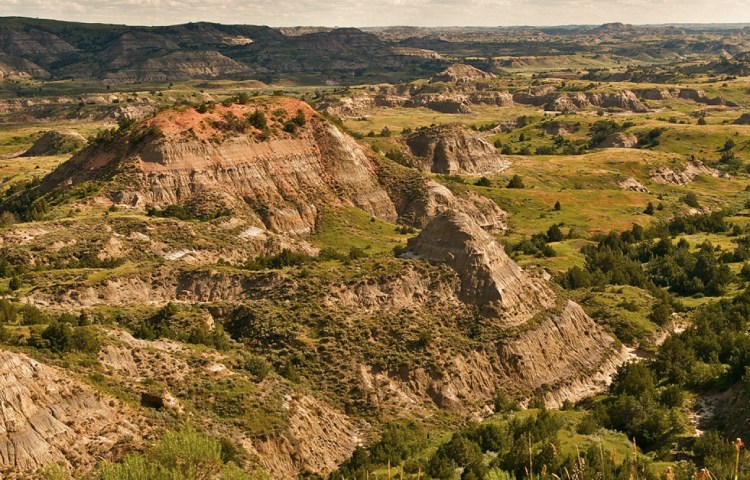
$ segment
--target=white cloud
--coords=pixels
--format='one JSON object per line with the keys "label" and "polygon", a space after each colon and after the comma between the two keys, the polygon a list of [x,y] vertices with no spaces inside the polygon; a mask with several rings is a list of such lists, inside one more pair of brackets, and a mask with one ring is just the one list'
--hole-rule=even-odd
{"label": "white cloud", "polygon": [[276,26],[307,25],[347,26],[402,25],[537,25],[594,24],[615,21],[640,24],[663,23],[750,22],[750,11],[745,0],[428,0],[201,0],[5,0],[0,3],[0,15],[54,18],[67,20],[148,25],[176,24],[191,21],[207,21],[237,24],[262,24]]}

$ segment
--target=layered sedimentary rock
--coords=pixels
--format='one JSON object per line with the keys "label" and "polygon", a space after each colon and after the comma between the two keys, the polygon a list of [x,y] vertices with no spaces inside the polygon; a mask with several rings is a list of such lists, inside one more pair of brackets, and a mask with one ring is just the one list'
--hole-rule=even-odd
{"label": "layered sedimentary rock", "polygon": [[505,158],[498,154],[493,145],[465,127],[458,125],[443,125],[417,131],[406,139],[406,143],[414,156],[417,164],[422,170],[435,173],[452,174],[477,174],[499,172],[506,169],[511,164]]}
{"label": "layered sedimentary rock", "polygon": [[607,138],[598,145],[601,148],[635,148],[638,144],[638,140],[637,135],[620,132],[610,134]]}
{"label": "layered sedimentary rock", "polygon": [[616,368],[627,358],[622,348],[575,303],[560,299],[543,279],[530,275],[509,258],[497,241],[468,216],[457,212],[445,212],[434,219],[419,235],[410,241],[405,256],[413,256],[448,265],[459,277],[458,297],[465,303],[475,306],[491,322],[499,322],[498,328],[515,328],[517,333],[498,343],[493,351],[478,352],[457,362],[456,368],[465,372],[433,380],[425,390],[439,393],[441,402],[467,397],[489,396],[493,390],[511,385],[523,391],[540,391],[551,405],[560,405],[564,399],[574,400],[588,395],[607,384]]}
{"label": "layered sedimentary rock", "polygon": [[[108,178],[121,187],[110,194],[114,202],[138,208],[181,205],[200,210],[202,203],[213,209],[247,210],[272,232],[301,236],[313,234],[321,209],[346,204],[357,207],[381,219],[395,221],[396,211],[386,192],[377,182],[376,167],[366,152],[355,141],[321,118],[306,104],[297,100],[283,99],[264,106],[216,106],[210,112],[200,113],[195,110],[164,112],[135,126],[111,142],[92,146],[71,159],[46,178],[42,188],[49,189],[99,178]],[[251,126],[246,119],[257,110],[265,112],[269,119],[266,128]],[[301,125],[291,134],[285,131],[294,116]],[[271,120],[271,111],[285,119]]]}
{"label": "layered sedimentary rock", "polygon": [[111,456],[114,443],[127,437],[140,437],[143,433],[142,426],[137,426],[138,416],[121,405],[119,401],[96,392],[58,369],[44,365],[23,354],[0,350],[0,427],[0,470],[7,469],[18,473],[32,471],[40,467],[55,463],[72,466],[78,469],[85,469],[99,460]]}
{"label": "layered sedimentary rock", "polygon": [[707,166],[699,162],[688,163],[680,172],[668,167],[662,167],[654,169],[649,172],[650,179],[656,183],[663,184],[686,185],[694,181],[697,176],[702,175],[717,177],[723,176],[721,171]]}
{"label": "layered sedimentary rock", "polygon": [[508,257],[503,248],[495,239],[468,216],[458,212],[445,212],[434,218],[422,231],[419,236],[410,240],[408,245],[409,253],[428,260],[446,263],[457,272],[461,279],[461,287],[459,296],[463,301],[477,305],[482,313],[487,316],[499,317],[509,325],[519,325],[531,319],[538,311],[552,308],[555,304],[554,295],[551,289],[543,282],[530,276]]}

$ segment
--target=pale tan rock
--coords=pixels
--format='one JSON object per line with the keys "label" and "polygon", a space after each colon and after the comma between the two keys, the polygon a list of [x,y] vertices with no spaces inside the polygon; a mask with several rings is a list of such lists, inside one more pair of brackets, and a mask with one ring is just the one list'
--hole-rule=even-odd
{"label": "pale tan rock", "polygon": [[417,131],[406,139],[406,143],[416,160],[416,164],[424,171],[433,173],[454,174],[480,174],[501,172],[510,166],[510,162],[500,155],[494,146],[475,133],[463,126],[451,124],[433,127]]}
{"label": "pale tan rock", "polygon": [[119,401],[95,391],[59,369],[44,365],[23,354],[0,350],[0,457],[0,469],[10,469],[17,473],[31,472],[54,463],[65,465],[77,472],[85,471],[100,459],[109,457],[114,443],[128,436],[139,437],[143,434],[142,426],[137,425],[138,417],[135,413],[120,405]]}
{"label": "pale tan rock", "polygon": [[408,253],[431,261],[444,262],[457,272],[462,281],[459,296],[464,302],[476,305],[484,315],[501,318],[506,325],[518,325],[530,320],[538,311],[554,307],[555,302],[553,292],[544,282],[530,276],[507,256],[502,246],[467,215],[459,212],[446,212],[437,216],[420,232],[419,236],[409,240]]}

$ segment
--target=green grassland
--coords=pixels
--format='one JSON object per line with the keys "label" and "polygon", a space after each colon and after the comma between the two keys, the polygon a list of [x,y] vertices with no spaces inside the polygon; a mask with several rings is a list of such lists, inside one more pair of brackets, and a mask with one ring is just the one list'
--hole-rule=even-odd
{"label": "green grassland", "polygon": [[319,248],[329,248],[346,255],[351,249],[360,249],[369,255],[392,254],[394,248],[402,246],[410,235],[398,233],[395,225],[377,219],[368,215],[361,210],[350,207],[342,207],[337,210],[330,210],[323,212],[322,221],[312,243]]}

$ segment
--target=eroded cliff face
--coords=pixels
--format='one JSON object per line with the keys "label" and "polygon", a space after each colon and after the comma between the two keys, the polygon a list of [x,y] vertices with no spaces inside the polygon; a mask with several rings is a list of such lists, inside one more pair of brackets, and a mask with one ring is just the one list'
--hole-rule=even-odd
{"label": "eroded cliff face", "polygon": [[667,167],[662,167],[654,169],[649,172],[650,179],[656,183],[663,184],[686,185],[693,182],[695,178],[701,175],[716,177],[726,176],[727,174],[716,169],[705,165],[700,162],[690,162],[685,165],[681,171]]}
{"label": "eroded cliff face", "polygon": [[626,352],[575,303],[559,298],[543,279],[532,277],[508,257],[497,241],[464,213],[446,212],[436,217],[419,235],[410,241],[406,255],[444,263],[454,270],[460,279],[459,298],[465,303],[476,306],[490,321],[499,320],[498,329],[508,329],[509,338],[497,343],[494,351],[483,349],[463,359],[455,359],[454,374],[441,377],[421,387],[426,392],[439,393],[440,403],[456,404],[459,398],[488,397],[488,393],[502,388],[541,394],[550,406],[560,406],[564,400],[578,400],[606,386],[619,365],[626,360]]}
{"label": "eroded cliff face", "polygon": [[23,354],[0,350],[0,462],[0,469],[7,469],[18,475],[34,471],[41,467],[55,463],[67,466],[78,472],[84,471],[103,458],[110,458],[117,450],[112,448],[118,441],[128,437],[139,438],[148,430],[135,412],[124,406],[120,401],[95,391],[61,370],[44,365]]}
{"label": "eroded cliff face", "polygon": [[478,174],[499,172],[504,170],[510,166],[510,162],[498,154],[494,146],[465,127],[458,125],[442,125],[418,131],[407,138],[406,143],[415,158],[417,166],[427,172],[447,174]]}
{"label": "eroded cliff face", "polygon": [[487,231],[500,232],[507,230],[507,214],[493,201],[474,192],[469,191],[455,192],[443,185],[431,179],[426,178],[423,174],[415,169],[405,167],[394,162],[383,162],[379,171],[379,180],[388,193],[394,204],[399,215],[399,223],[422,229],[437,215],[447,210],[456,210],[464,212],[475,220]]}
{"label": "eroded cliff face", "polygon": [[425,185],[425,194],[410,205],[415,217],[419,221],[418,226],[423,229],[434,217],[445,211],[454,210],[460,211],[468,215],[486,231],[495,232],[502,232],[507,230],[507,213],[501,209],[494,201],[473,192],[468,192],[463,196],[458,196],[445,186],[429,179]]}
{"label": "eroded cliff face", "polygon": [[588,316],[579,305],[571,301],[562,301],[563,305],[540,316],[541,320],[530,322],[516,338],[499,346],[497,353],[504,372],[514,385],[524,391],[538,391],[550,407],[559,408],[565,400],[576,401],[601,391],[609,385],[618,367],[628,359],[626,350]]}
{"label": "eroded cliff face", "polygon": [[459,212],[449,211],[436,216],[419,235],[409,241],[407,254],[432,261],[445,263],[455,270],[461,279],[460,297],[464,302],[476,305],[485,316],[500,318],[507,326],[515,326],[528,322],[537,312],[554,307],[554,294],[544,282],[529,275],[507,256],[502,246],[467,215]]}
{"label": "eroded cliff face", "polygon": [[[249,106],[235,105],[230,107],[216,106],[209,112],[202,114],[194,110],[164,112],[132,128],[131,133],[114,140],[113,144],[91,147],[67,162],[46,178],[42,188],[49,189],[99,178],[108,178],[121,188],[110,193],[116,203],[135,208],[186,205],[199,210],[209,203],[211,209],[226,209],[243,211],[256,218],[270,231],[295,236],[305,236],[314,232],[321,209],[343,205],[355,206],[378,218],[393,222],[396,218],[395,207],[385,191],[377,182],[376,166],[368,155],[355,141],[321,118],[305,102],[289,99],[280,99],[264,105]],[[246,119],[258,109],[269,117],[266,129],[248,124]],[[293,134],[285,131],[283,123],[298,115],[303,117]]]}
{"label": "eroded cliff face", "polygon": [[[552,85],[511,93],[492,85],[490,74],[465,66],[476,71],[451,68],[440,74],[438,81],[425,85],[414,84],[374,87],[365,90],[358,95],[325,102],[319,105],[323,110],[343,118],[349,118],[367,115],[369,109],[377,107],[388,108],[400,107],[405,108],[417,108],[421,107],[444,113],[464,114],[472,112],[472,105],[491,105],[501,107],[511,107],[517,104],[543,107],[546,111],[574,112],[595,108],[601,108],[642,113],[648,112],[649,108],[644,102],[650,95],[637,94],[629,89],[615,92],[572,92],[562,91]],[[718,102],[720,100],[709,100],[699,95],[692,95],[700,101]]]}
{"label": "eroded cliff face", "polygon": [[361,423],[336,410],[324,402],[308,395],[295,393],[285,396],[283,408],[289,412],[289,429],[281,435],[264,440],[256,439],[251,448],[256,451],[265,467],[272,472],[275,478],[298,478],[300,472],[307,472],[324,475],[336,470],[341,463],[346,460],[363,440],[363,427]]}

